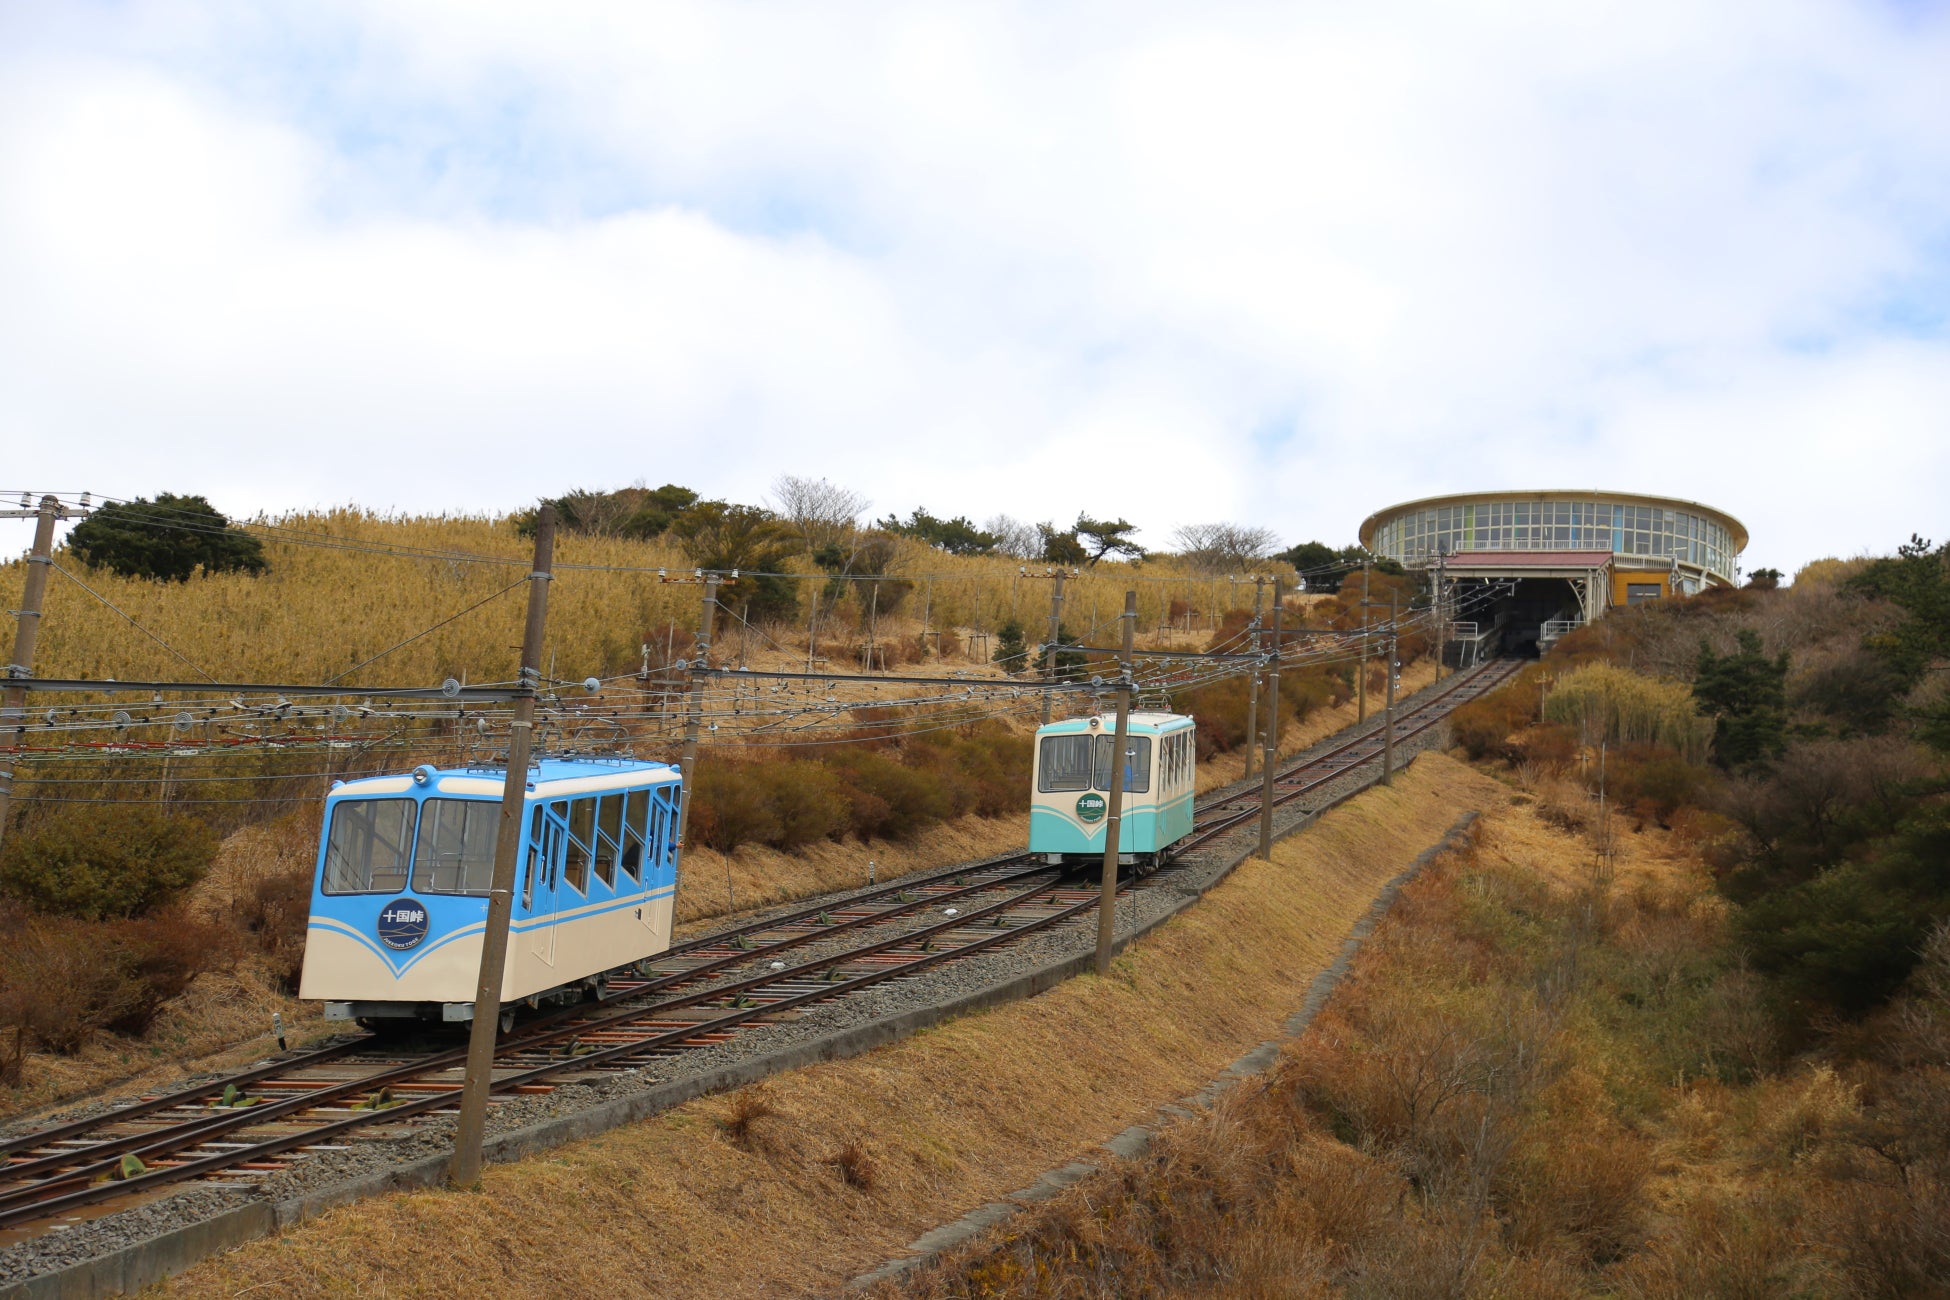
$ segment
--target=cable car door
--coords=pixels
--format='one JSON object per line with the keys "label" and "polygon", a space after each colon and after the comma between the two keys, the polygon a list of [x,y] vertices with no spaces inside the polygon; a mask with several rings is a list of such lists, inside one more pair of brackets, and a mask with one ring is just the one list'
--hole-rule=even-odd
{"label": "cable car door", "polygon": [[539,805],[532,813],[524,891],[524,903],[533,921],[529,934],[530,951],[548,965],[555,965],[555,913],[566,822],[558,822],[557,808],[565,817],[566,803],[552,805],[547,815]]}

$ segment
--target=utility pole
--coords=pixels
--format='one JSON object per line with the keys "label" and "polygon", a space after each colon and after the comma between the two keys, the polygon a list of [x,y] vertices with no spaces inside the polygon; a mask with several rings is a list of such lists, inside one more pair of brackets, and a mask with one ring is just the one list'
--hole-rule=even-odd
{"label": "utility pole", "polygon": [[684,743],[681,759],[681,784],[677,831],[678,873],[673,882],[673,896],[681,885],[682,851],[686,844],[688,817],[701,727],[702,697],[705,675],[699,670],[708,666],[708,657],[714,627],[718,588],[722,580],[716,573],[703,576],[705,590],[702,598],[699,629],[687,674],[688,678]]}
{"label": "utility pole", "polygon": [[[1254,750],[1258,732],[1257,720],[1260,678],[1258,673],[1249,674],[1249,694],[1244,767],[1242,777],[1250,778],[1253,772]],[[1264,653],[1265,635],[1261,625],[1263,590],[1266,579],[1263,575],[1254,575],[1252,579],[1255,589],[1253,624],[1257,646]]]}
{"label": "utility pole", "polygon": [[[37,522],[25,580],[22,607],[18,612],[14,648],[3,675],[10,680],[31,676],[51,558],[51,548],[56,521],[63,515],[58,497],[46,494],[33,515]],[[0,693],[0,748],[12,750],[12,755],[0,753],[0,840],[4,839],[8,823],[15,762],[24,742],[24,714],[25,688],[8,684]],[[27,511],[7,511],[3,517],[27,517]]]}
{"label": "utility pole", "polygon": [[1388,650],[1388,661],[1386,667],[1386,712],[1384,728],[1384,765],[1381,780],[1382,785],[1391,785],[1394,766],[1394,750],[1395,694],[1398,642],[1397,624],[1399,609],[1399,592],[1391,592]]}
{"label": "utility pole", "polygon": [[508,759],[498,825],[488,907],[450,1179],[456,1188],[472,1188],[480,1184],[486,1111],[491,1090],[518,854],[524,829],[525,798],[557,519],[555,508],[545,503],[540,507],[517,689],[509,735]]}
{"label": "utility pole", "polygon": [[1134,638],[1137,613],[1137,592],[1127,591],[1122,622],[1120,667],[1107,812],[1107,829],[1101,881],[1096,954],[1096,970],[1101,977],[1109,975],[1114,931],[1114,909],[1119,860],[1121,817],[1127,759],[1128,729],[1132,695]]}
{"label": "utility pole", "polygon": [[[1059,567],[1054,573],[1052,600],[1045,650],[1045,681],[1051,683],[1056,680],[1056,667],[1065,574]],[[1043,725],[1048,725],[1052,718],[1053,692],[1046,691],[1043,699],[1041,720]]]}
{"label": "utility pole", "polygon": [[1444,598],[1444,564],[1447,552],[1438,547],[1435,570],[1434,597],[1435,628],[1436,632],[1434,680],[1439,683],[1442,677],[1446,647],[1446,608]]}
{"label": "utility pole", "polygon": [[1362,564],[1362,622],[1361,643],[1357,688],[1357,699],[1358,703],[1357,724],[1365,721],[1366,709],[1366,687],[1369,652],[1369,616],[1366,608],[1371,597],[1368,562],[1364,560]]}
{"label": "utility pole", "polygon": [[1260,857],[1270,860],[1272,840],[1275,774],[1277,763],[1278,729],[1279,667],[1282,648],[1283,580],[1276,577],[1273,581],[1272,633],[1273,651],[1268,676],[1267,715],[1263,756],[1260,830]]}

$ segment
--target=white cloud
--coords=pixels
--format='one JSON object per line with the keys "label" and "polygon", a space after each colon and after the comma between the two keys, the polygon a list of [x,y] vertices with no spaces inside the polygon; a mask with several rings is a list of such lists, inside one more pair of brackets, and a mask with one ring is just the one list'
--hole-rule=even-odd
{"label": "white cloud", "polygon": [[867,6],[356,4],[298,19],[211,2],[18,28],[0,85],[0,403],[13,483],[207,491],[230,510],[348,500],[416,508],[502,508],[573,485],[669,479],[752,500],[778,472],[823,473],[893,508],[1065,518],[1080,507],[1128,514],[1160,541],[1181,521],[1241,515],[1298,538],[1346,539],[1368,509],[1421,492],[1516,484],[1601,484],[1701,497],[1748,519],[1757,564],[1874,547],[1942,526],[1947,344],[1939,295],[1950,279],[1950,37],[1942,23],[1816,0],[1758,5]]}

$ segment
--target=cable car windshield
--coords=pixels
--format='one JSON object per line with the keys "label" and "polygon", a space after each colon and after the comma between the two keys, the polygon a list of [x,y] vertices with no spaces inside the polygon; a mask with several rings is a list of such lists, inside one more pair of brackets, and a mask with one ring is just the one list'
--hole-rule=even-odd
{"label": "cable car windshield", "polygon": [[344,894],[401,891],[405,886],[415,803],[410,799],[368,799],[340,801],[332,814],[323,869],[323,887],[326,894]]}
{"label": "cable car windshield", "polygon": [[1041,742],[1038,789],[1044,793],[1086,790],[1090,788],[1090,773],[1093,736],[1087,734],[1047,735]]}
{"label": "cable car windshield", "polygon": [[493,869],[500,804],[484,800],[434,798],[426,800],[421,812],[412,875],[414,891],[485,896],[489,891]]}
{"label": "cable car windshield", "polygon": [[[1126,736],[1126,764],[1123,789],[1128,793],[1148,793],[1152,738],[1144,736]],[[1094,767],[1093,782],[1096,789],[1106,791],[1110,790],[1112,751],[1115,741],[1114,735],[1099,734]]]}

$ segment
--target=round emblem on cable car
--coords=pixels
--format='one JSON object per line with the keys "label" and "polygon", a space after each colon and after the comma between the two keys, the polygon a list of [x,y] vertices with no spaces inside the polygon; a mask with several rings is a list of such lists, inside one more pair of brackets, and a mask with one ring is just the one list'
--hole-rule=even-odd
{"label": "round emblem on cable car", "polygon": [[1106,801],[1102,795],[1093,792],[1084,794],[1077,799],[1074,810],[1079,819],[1086,823],[1095,823],[1105,816],[1107,806]]}
{"label": "round emblem on cable car", "polygon": [[402,951],[414,948],[425,939],[429,926],[429,916],[426,904],[412,898],[404,897],[393,900],[379,911],[376,929],[379,940],[389,948]]}

